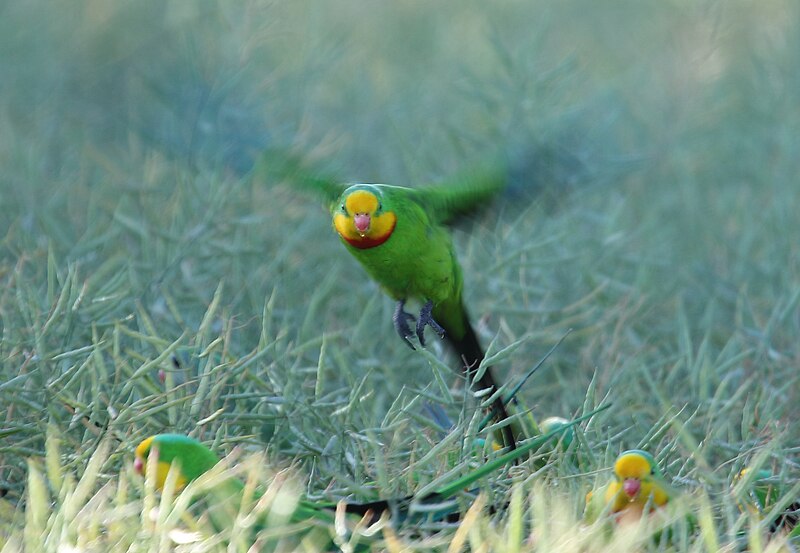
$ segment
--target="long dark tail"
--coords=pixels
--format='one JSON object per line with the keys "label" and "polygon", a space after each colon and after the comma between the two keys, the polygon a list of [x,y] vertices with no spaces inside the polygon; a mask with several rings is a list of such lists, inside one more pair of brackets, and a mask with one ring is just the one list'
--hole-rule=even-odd
{"label": "long dark tail", "polygon": [[793,530],[800,522],[800,501],[791,503],[775,520],[771,521],[770,528],[771,532],[775,533],[782,529],[789,531]]}
{"label": "long dark tail", "polygon": [[[384,512],[388,512],[394,520],[402,520],[408,517],[410,513],[410,509],[414,496],[405,497],[360,503],[346,503],[345,511],[363,517],[369,515],[368,524],[375,524]],[[458,503],[451,499],[447,500],[435,492],[417,500],[423,504],[428,504],[428,508],[424,510],[435,520],[443,522],[458,522],[461,517]],[[335,509],[334,505],[329,509]]]}
{"label": "long dark tail", "polygon": [[[469,322],[466,312],[464,312],[464,323],[465,331],[462,337],[458,339],[448,332],[445,337],[460,357],[462,362],[462,369],[476,389],[490,389],[493,395],[499,388],[493,375],[492,367],[487,367],[481,378],[473,382],[474,375],[485,356],[475,333]],[[492,412],[494,419],[498,422],[508,420],[509,416],[502,398],[498,396],[492,405]],[[506,425],[502,429],[504,445],[510,449],[516,448],[513,430],[511,425]]]}

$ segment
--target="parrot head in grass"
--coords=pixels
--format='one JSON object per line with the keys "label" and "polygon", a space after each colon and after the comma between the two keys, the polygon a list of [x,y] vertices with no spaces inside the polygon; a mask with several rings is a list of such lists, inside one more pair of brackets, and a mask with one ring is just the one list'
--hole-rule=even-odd
{"label": "parrot head in grass", "polygon": [[[740,508],[748,510],[760,518],[766,517],[771,514],[776,504],[782,500],[786,490],[780,477],[765,469],[754,470],[749,468],[744,468],[734,478],[734,483],[745,486],[746,493],[739,502]],[[792,532],[792,536],[800,535],[800,500],[791,502],[781,511],[774,514],[769,526],[771,532],[787,531]]]}
{"label": "parrot head in grass", "polygon": [[628,450],[619,455],[614,464],[612,480],[603,488],[587,494],[587,514],[594,515],[607,508],[621,519],[640,518],[647,507],[652,511],[667,504],[671,496],[671,492],[653,456],[642,450]]}
{"label": "parrot head in grass", "polygon": [[564,433],[554,440],[555,443],[560,444],[561,449],[564,450],[568,448],[574,439],[574,430],[569,427],[569,421],[563,417],[555,416],[551,416],[546,418],[539,423],[539,428],[542,434],[546,434],[565,427],[567,428]]}
{"label": "parrot head in grass", "polygon": [[144,476],[148,467],[148,460],[151,455],[157,455],[157,460],[155,481],[157,489],[162,489],[164,485],[171,466],[176,463],[180,472],[176,483],[176,488],[181,489],[189,482],[195,479],[212,468],[220,460],[215,453],[198,441],[185,435],[175,434],[159,434],[147,438],[140,442],[135,451],[134,468],[136,472]]}

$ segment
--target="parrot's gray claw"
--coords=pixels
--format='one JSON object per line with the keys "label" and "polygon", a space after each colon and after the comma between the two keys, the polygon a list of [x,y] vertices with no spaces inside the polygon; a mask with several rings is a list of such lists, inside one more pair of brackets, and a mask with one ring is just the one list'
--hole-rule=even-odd
{"label": "parrot's gray claw", "polygon": [[405,300],[399,300],[396,305],[395,311],[393,315],[393,320],[394,326],[397,332],[407,345],[413,350],[415,349],[414,345],[410,342],[408,338],[412,333],[411,329],[407,321],[415,321],[415,317],[404,310]]}
{"label": "parrot's gray claw", "polygon": [[424,329],[426,325],[431,327],[439,336],[441,338],[445,338],[445,329],[432,317],[433,301],[429,299],[423,306],[420,311],[416,326],[416,333],[420,343],[423,347],[425,345],[424,334]]}

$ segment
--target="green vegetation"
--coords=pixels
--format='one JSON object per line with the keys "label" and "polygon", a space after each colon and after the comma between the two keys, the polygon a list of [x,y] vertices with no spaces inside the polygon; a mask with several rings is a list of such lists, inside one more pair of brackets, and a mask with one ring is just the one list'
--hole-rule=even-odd
{"label": "green vegetation", "polygon": [[[300,543],[283,512],[298,497],[371,499],[411,494],[476,465],[471,440],[482,414],[467,401],[450,357],[409,350],[391,328],[392,305],[338,242],[326,211],[312,197],[260,176],[253,166],[266,148],[287,148],[346,180],[425,186],[505,151],[530,162],[517,188],[454,236],[465,275],[465,302],[490,353],[498,377],[515,383],[572,329],[520,394],[536,417],[581,415],[607,400],[614,405],[580,426],[568,451],[531,476],[532,464],[493,474],[461,527],[434,533],[408,525],[377,532],[375,548],[497,551],[776,550],[750,513],[740,511],[730,481],[745,466],[768,469],[783,483],[785,505],[798,498],[800,404],[800,5],[789,0],[552,2],[447,0],[433,4],[398,2],[53,2],[12,0],[0,6],[0,485],[0,551],[220,551],[247,551],[246,516],[226,534],[212,535],[199,523],[204,507],[188,493],[157,495],[132,473],[133,448],[145,436],[164,431],[188,433],[225,454],[239,446],[237,475],[276,491],[257,508],[274,512],[262,548],[289,551]],[[586,491],[607,479],[607,469],[620,450],[647,448],[697,517],[698,529],[658,542],[639,528],[606,537],[602,528],[578,528]],[[423,409],[426,402],[443,406],[457,425],[446,436]],[[346,546],[360,530],[340,536],[336,527],[314,530]]]}

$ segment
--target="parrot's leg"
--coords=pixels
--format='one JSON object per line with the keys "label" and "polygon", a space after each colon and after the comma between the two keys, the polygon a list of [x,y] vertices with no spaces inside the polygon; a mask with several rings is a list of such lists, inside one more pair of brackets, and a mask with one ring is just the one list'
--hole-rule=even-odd
{"label": "parrot's leg", "polygon": [[395,329],[400,336],[408,345],[413,350],[415,349],[412,343],[407,339],[411,334],[411,330],[408,324],[409,320],[413,321],[415,320],[414,316],[404,310],[405,300],[399,300],[396,305],[395,311],[393,315],[393,321]]}
{"label": "parrot's leg", "polygon": [[434,320],[431,314],[433,307],[433,300],[428,300],[423,306],[420,311],[416,326],[416,333],[420,343],[423,347],[425,345],[424,338],[424,329],[426,325],[431,327],[442,339],[445,335],[445,330],[438,322]]}

